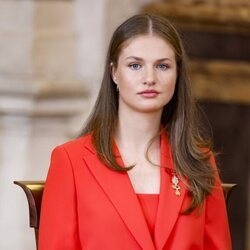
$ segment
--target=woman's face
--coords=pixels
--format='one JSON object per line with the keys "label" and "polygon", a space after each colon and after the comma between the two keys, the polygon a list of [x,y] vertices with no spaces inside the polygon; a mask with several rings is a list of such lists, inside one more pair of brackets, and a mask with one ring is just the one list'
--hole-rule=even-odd
{"label": "woman's face", "polygon": [[130,39],[126,44],[119,55],[117,67],[112,66],[112,74],[113,80],[117,83],[119,90],[119,109],[128,112],[133,111],[146,113],[162,111],[163,107],[170,101],[174,93],[177,75],[177,68],[174,51],[171,45],[157,35],[143,35]]}

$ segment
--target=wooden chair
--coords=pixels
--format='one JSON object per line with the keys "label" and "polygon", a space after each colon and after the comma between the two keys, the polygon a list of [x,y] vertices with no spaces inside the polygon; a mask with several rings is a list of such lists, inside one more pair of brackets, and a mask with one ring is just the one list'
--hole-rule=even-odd
{"label": "wooden chair", "polygon": [[237,184],[225,183],[224,184],[223,182],[222,187],[224,194],[227,206],[228,206],[229,199],[231,194],[233,190],[233,189],[237,187]]}
{"label": "wooden chair", "polygon": [[43,181],[14,181],[14,184],[18,185],[22,188],[26,195],[28,201],[29,211],[29,223],[31,228],[34,228],[35,234],[36,245],[36,249],[38,249],[38,235],[40,214],[41,204],[44,187],[45,182]]}
{"label": "wooden chair", "polygon": [[[35,232],[36,246],[38,248],[37,244],[38,244],[39,221],[40,217],[40,213],[41,203],[43,192],[45,182],[43,181],[14,181],[14,184],[19,185],[24,191],[26,195],[28,201],[29,209],[29,216],[30,228],[34,228]],[[232,190],[238,185],[236,184],[225,184],[227,183],[221,185],[223,189],[226,202],[227,206]]]}

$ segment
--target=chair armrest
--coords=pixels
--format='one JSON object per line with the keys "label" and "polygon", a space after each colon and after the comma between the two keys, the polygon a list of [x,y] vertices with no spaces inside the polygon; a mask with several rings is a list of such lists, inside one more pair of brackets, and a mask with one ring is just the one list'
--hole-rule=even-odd
{"label": "chair armrest", "polygon": [[224,194],[227,205],[229,200],[229,199],[232,192],[237,186],[237,184],[227,183],[222,183],[222,187]]}
{"label": "chair armrest", "polygon": [[28,202],[29,207],[30,227],[37,229],[39,228],[39,221],[40,215],[41,203],[43,192],[45,182],[43,181],[14,181],[14,185],[15,184],[21,187],[24,191],[26,195]]}

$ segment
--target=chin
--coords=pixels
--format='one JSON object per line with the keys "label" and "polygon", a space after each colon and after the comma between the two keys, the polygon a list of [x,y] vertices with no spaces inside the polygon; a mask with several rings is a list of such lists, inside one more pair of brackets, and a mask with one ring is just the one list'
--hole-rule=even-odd
{"label": "chin", "polygon": [[164,106],[157,106],[152,107],[142,107],[137,109],[138,112],[150,114],[148,113],[157,113],[162,111]]}

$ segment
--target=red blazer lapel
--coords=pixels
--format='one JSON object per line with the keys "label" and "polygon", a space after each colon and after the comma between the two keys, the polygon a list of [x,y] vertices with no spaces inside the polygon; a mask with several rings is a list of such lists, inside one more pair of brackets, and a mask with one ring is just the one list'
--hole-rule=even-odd
{"label": "red blazer lapel", "polygon": [[172,187],[172,180],[171,182],[172,176],[171,171],[166,171],[166,167],[171,170],[175,169],[172,161],[170,147],[166,137],[165,133],[162,133],[161,138],[161,176],[160,193],[158,209],[156,218],[155,229],[155,244],[157,249],[163,249],[170,234],[179,215],[180,211],[182,205],[186,190],[182,182],[179,180],[180,189],[181,195],[177,196],[174,189]]}
{"label": "red blazer lapel", "polygon": [[[127,173],[123,173],[111,170],[106,167],[98,158],[91,144],[87,147],[93,153],[86,156],[85,155],[83,159],[87,166],[95,177],[98,183],[102,188],[105,193],[112,203],[128,228],[133,235],[136,240],[143,249],[151,250],[155,249],[150,233],[143,214],[138,200],[134,191]],[[119,164],[123,165],[121,158],[118,158]]]}
{"label": "red blazer lapel", "polygon": [[[155,247],[139,203],[127,173],[122,173],[108,169],[98,158],[90,140],[86,146],[92,153],[84,156],[83,160],[84,160],[87,166],[95,177],[97,181],[104,191],[136,240],[143,249],[163,249],[179,215],[180,211],[186,191],[183,183],[179,180],[181,196],[177,196],[174,189],[172,187],[172,176],[169,170],[174,170],[170,147],[165,133],[162,133],[161,140],[161,178],[159,202],[155,225]],[[119,149],[115,148],[115,155],[118,155],[118,163],[124,166],[118,150]]]}

